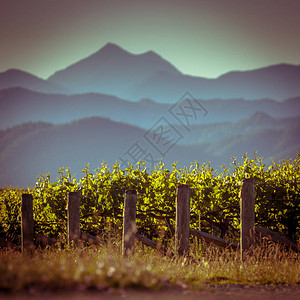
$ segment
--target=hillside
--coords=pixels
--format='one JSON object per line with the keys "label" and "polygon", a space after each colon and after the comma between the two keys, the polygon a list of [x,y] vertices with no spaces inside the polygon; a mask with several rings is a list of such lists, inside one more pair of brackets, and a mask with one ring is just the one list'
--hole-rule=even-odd
{"label": "hillside", "polygon": [[[284,121],[275,119],[266,127],[262,126],[259,130],[246,133],[237,133],[244,128],[246,123],[251,121],[247,120],[237,123],[227,124],[232,128],[236,127],[235,133],[228,131],[225,135],[216,138],[212,141],[208,141],[203,135],[201,141],[191,145],[177,144],[168,151],[164,157],[144,139],[145,131],[140,128],[98,117],[88,118],[62,125],[54,125],[40,122],[36,123],[23,124],[9,129],[0,131],[0,163],[2,171],[0,175],[0,186],[10,185],[23,187],[29,185],[34,185],[36,177],[41,173],[50,172],[52,179],[56,178],[58,169],[63,166],[69,166],[72,172],[80,176],[81,170],[89,162],[92,170],[100,165],[103,161],[111,165],[118,160],[126,160],[131,163],[135,163],[134,158],[148,159],[148,166],[151,171],[151,164],[162,158],[167,167],[177,160],[179,167],[189,166],[191,162],[197,160],[200,164],[210,160],[214,167],[224,163],[229,164],[233,155],[240,159],[245,152],[251,155],[255,151],[268,162],[270,158],[281,159],[288,157],[294,158],[300,151],[300,118],[290,119]],[[207,132],[213,132],[216,136],[223,125],[212,124],[216,129],[206,128]],[[133,151],[133,146],[138,142],[141,148],[140,155],[137,149]],[[273,127],[276,122],[281,125]],[[153,161],[149,160],[150,154]],[[288,123],[283,126],[284,122]]]}
{"label": "hillside", "polygon": [[[8,184],[21,186],[34,184],[36,177],[41,173],[51,172],[51,174],[55,173],[61,166],[71,166],[71,169],[80,174],[80,170],[88,163],[95,167],[105,161],[112,162],[112,159],[117,160],[120,155],[139,137],[142,132],[139,128],[115,122],[102,118],[89,118],[62,125],[52,125],[41,123],[33,125],[24,124],[5,131],[0,131],[0,142],[6,141],[5,147],[0,153],[0,161],[1,169],[6,171],[1,173],[0,178],[0,186]],[[20,130],[23,126],[31,128],[25,132],[25,130]]]}

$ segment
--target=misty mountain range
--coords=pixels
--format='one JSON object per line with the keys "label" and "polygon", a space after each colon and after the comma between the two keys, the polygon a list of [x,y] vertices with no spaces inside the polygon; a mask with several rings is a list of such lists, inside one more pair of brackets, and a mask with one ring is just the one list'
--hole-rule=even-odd
{"label": "misty mountain range", "polygon": [[240,98],[247,99],[258,99],[267,98],[277,100],[284,100],[288,98],[300,96],[300,65],[281,64],[248,71],[233,71],[214,79],[190,76],[183,74],[168,62],[152,51],[137,55],[128,52],[114,44],[109,43],[92,55],[50,76],[46,81],[19,70],[9,70],[0,74],[0,89],[11,87],[23,87],[31,90],[48,93],[66,93],[70,94],[95,93],[107,94],[134,101],[138,101],[144,98],[148,98],[161,103],[173,103],[188,90],[195,98],[206,99],[213,99],[217,98],[224,99]]}
{"label": "misty mountain range", "polygon": [[[55,178],[58,167],[67,166],[78,175],[86,163],[90,163],[93,169],[104,161],[112,165],[115,161],[130,158],[129,151],[138,142],[145,153],[144,159],[151,164],[162,157],[167,166],[178,160],[180,167],[189,166],[191,162],[196,160],[202,163],[209,160],[215,166],[225,163],[229,164],[232,156],[241,157],[243,153],[252,153],[256,151],[268,162],[273,159],[294,158],[300,150],[300,66],[282,64],[250,71],[227,73],[215,79],[188,76],[183,74],[168,62],[152,51],[137,55],[132,54],[113,44],[108,44],[96,53],[52,75],[46,81],[24,71],[13,69],[0,73],[0,163],[1,169],[0,186],[8,185],[19,186],[34,185],[36,176],[49,171]],[[166,154],[146,139],[156,123],[159,129],[159,122],[166,122],[165,130],[179,137]]]}

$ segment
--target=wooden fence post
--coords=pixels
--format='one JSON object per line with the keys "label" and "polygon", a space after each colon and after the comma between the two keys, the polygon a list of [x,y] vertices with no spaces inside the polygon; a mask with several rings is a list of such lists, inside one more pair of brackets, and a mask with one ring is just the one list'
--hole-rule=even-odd
{"label": "wooden fence post", "polygon": [[136,224],[136,210],[137,196],[137,192],[133,190],[126,190],[125,195],[124,207],[123,214],[123,224],[122,247],[122,252],[124,258],[134,252],[135,235],[137,231]]}
{"label": "wooden fence post", "polygon": [[72,244],[76,245],[77,244],[80,237],[80,209],[81,193],[79,192],[68,192],[67,198],[68,204],[68,236],[69,246],[73,245]]}
{"label": "wooden fence post", "polygon": [[177,187],[176,210],[176,222],[175,243],[176,251],[180,256],[184,255],[188,255],[189,251],[189,240],[190,218],[190,186],[182,184]]}
{"label": "wooden fence post", "polygon": [[33,218],[33,198],[31,194],[22,194],[21,215],[21,244],[22,253],[29,253],[29,254],[33,251],[34,247],[33,233],[34,229]]}
{"label": "wooden fence post", "polygon": [[241,190],[240,220],[241,224],[240,242],[241,256],[243,260],[245,252],[249,250],[251,246],[253,239],[254,228],[255,218],[255,179],[244,179]]}

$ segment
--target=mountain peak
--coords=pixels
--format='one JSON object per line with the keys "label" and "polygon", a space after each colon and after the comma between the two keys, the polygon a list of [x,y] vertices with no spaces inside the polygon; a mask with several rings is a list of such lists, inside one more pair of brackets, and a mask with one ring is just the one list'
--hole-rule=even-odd
{"label": "mountain peak", "polygon": [[122,48],[116,44],[112,43],[108,43],[98,51],[99,52],[97,53],[102,55],[108,53],[106,54],[113,55],[118,55],[126,53],[126,54],[130,54],[130,53]]}
{"label": "mountain peak", "polygon": [[109,43],[105,44],[105,46],[100,49],[104,50],[102,49],[108,49],[110,50],[115,49],[119,49],[123,50],[121,47],[116,44],[108,42]]}

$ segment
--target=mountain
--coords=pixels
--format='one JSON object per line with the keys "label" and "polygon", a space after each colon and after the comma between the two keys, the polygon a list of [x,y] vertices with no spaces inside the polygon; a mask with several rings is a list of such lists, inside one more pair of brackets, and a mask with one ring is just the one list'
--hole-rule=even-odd
{"label": "mountain", "polygon": [[151,51],[137,55],[132,54],[122,49],[118,46],[114,44],[109,43],[94,54],[70,66],[63,70],[57,72],[48,78],[48,81],[60,84],[77,93],[95,92],[120,96],[124,90],[131,86],[136,84],[142,80],[146,80],[150,76],[158,72],[163,71],[173,74],[181,74],[178,70],[158,55]]}
{"label": "mountain", "polygon": [[[265,125],[264,115],[256,114],[250,118],[236,123],[227,124],[228,129],[236,128],[234,132],[226,131],[225,137],[224,135],[209,141],[204,138],[196,143],[187,145],[176,144],[168,151],[164,157],[149,143],[144,139],[146,131],[134,126],[98,117],[87,118],[61,125],[55,125],[43,122],[22,124],[5,130],[0,131],[0,164],[2,172],[0,172],[0,187],[7,185],[23,187],[34,185],[36,177],[40,174],[50,172],[53,181],[56,177],[60,167],[70,167],[72,174],[76,173],[78,177],[82,176],[81,171],[85,164],[90,163],[91,171],[105,161],[110,167],[118,160],[134,164],[137,156],[148,161],[149,171],[160,157],[169,169],[174,161],[178,161],[178,168],[188,166],[195,160],[201,164],[211,160],[211,165],[215,168],[224,163],[229,165],[232,156],[236,156],[240,162],[243,153],[251,154],[257,150],[259,156],[264,158],[264,163],[269,163],[272,156],[276,160],[295,157],[300,151],[300,117],[282,120],[268,117]],[[262,128],[248,132],[241,132],[248,123],[261,119]],[[210,124],[205,130],[211,133],[215,127],[217,134],[224,124]],[[126,164],[120,167],[125,169]]]}
{"label": "mountain", "polygon": [[[138,102],[132,102],[108,95],[91,93],[74,95],[47,94],[39,93],[20,88],[10,88],[0,91],[0,129],[14,126],[25,122],[38,121],[48,122],[56,124],[69,122],[87,117],[95,116],[108,117],[113,120],[123,122],[141,127],[145,129],[151,128],[156,121],[162,117],[166,118],[171,123],[178,125],[178,121],[170,114],[170,109],[173,105],[154,102],[148,99],[144,99]],[[271,117],[280,118],[296,116],[300,114],[300,97],[285,100],[281,102],[265,99],[249,101],[241,99],[224,100],[220,99],[212,100],[196,100],[209,112],[204,118],[201,114],[199,118],[191,121],[192,125],[199,126],[205,124],[227,122],[236,122],[242,119],[246,119],[257,112],[266,113]],[[255,126],[258,122],[253,119],[251,126]]]}
{"label": "mountain", "polygon": [[1,73],[0,74],[0,90],[9,88],[14,87],[22,87],[31,90],[39,92],[48,93],[68,93],[67,89],[63,88],[58,84],[44,80],[35,76],[31,74],[20,70],[14,69],[10,69],[6,71]]}
{"label": "mountain", "polygon": [[195,97],[203,99],[230,99],[234,98],[255,99],[268,98],[278,100],[282,100],[293,97],[300,96],[300,65],[281,64],[248,71],[235,71],[227,73],[217,78],[213,79],[184,75],[168,62],[153,51],[137,55],[128,52],[116,45],[109,43],[97,52],[50,76],[47,81],[64,86],[74,93],[86,93],[91,92],[108,94],[138,102],[141,98],[149,98],[161,103],[172,103],[186,92],[192,93]]}

